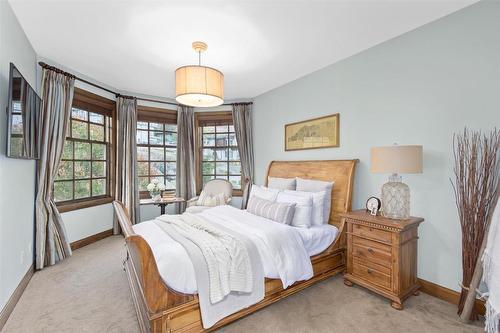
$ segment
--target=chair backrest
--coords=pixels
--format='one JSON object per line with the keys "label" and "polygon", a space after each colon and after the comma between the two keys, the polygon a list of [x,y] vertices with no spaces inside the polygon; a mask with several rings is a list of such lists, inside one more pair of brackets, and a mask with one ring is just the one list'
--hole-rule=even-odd
{"label": "chair backrest", "polygon": [[213,179],[215,180],[211,180],[204,185],[203,190],[205,192],[210,195],[216,195],[221,193],[225,194],[227,198],[231,198],[232,196],[232,192],[233,188],[231,183],[229,181],[221,179]]}

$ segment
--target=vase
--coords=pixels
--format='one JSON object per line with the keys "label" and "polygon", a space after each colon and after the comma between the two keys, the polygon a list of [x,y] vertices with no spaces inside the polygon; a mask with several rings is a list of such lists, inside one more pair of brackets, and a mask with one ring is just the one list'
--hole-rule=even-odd
{"label": "vase", "polygon": [[161,200],[161,194],[159,193],[151,193],[150,191],[150,195],[153,201],[156,202],[162,201]]}
{"label": "vase", "polygon": [[405,219],[409,218],[410,214],[410,190],[408,186],[401,181],[401,177],[395,174],[390,177],[389,182],[385,183],[382,188],[382,208],[383,216],[394,219]]}

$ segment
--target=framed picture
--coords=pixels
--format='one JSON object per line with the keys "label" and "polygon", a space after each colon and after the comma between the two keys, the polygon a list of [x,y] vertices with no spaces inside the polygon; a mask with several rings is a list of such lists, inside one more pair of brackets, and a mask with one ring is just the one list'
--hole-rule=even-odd
{"label": "framed picture", "polygon": [[335,147],[339,147],[339,113],[335,114],[285,125],[285,151],[312,149]]}

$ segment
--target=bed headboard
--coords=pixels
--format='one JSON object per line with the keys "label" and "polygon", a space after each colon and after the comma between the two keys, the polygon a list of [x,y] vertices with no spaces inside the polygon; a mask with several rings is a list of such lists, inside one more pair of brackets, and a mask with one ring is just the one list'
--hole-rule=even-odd
{"label": "bed headboard", "polygon": [[355,159],[351,160],[321,160],[299,161],[272,161],[269,165],[265,181],[266,187],[268,182],[268,177],[292,178],[296,177],[300,178],[335,182],[332,191],[332,202],[329,223],[338,227],[341,226],[341,218],[339,214],[351,210],[353,185],[355,166],[358,160]]}

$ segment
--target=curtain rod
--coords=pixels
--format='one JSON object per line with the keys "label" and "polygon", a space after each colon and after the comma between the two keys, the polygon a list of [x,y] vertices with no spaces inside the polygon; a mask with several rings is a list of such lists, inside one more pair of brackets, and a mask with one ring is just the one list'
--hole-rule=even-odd
{"label": "curtain rod", "polygon": [[[176,103],[158,100],[153,99],[130,96],[123,95],[107,88],[91,82],[81,78],[73,74],[60,69],[54,66],[49,65],[44,62],[40,61],[38,64],[43,68],[52,70],[59,73],[72,77],[75,79],[92,86],[110,93],[115,95],[117,97],[135,98],[137,100],[152,102],[171,105],[175,106],[179,106],[181,104]],[[253,102],[249,102],[245,103],[225,103],[221,105],[227,106],[232,105],[249,104],[253,104]]]}

